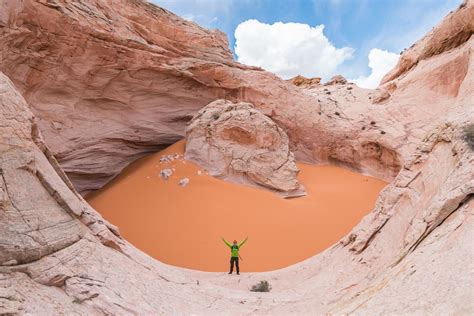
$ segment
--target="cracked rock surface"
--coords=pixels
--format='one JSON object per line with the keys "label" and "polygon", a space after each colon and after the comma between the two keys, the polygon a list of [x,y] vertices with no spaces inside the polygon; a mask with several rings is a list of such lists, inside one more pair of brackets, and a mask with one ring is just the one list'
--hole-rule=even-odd
{"label": "cracked rock surface", "polygon": [[233,182],[263,187],[277,192],[283,196],[288,197],[304,195],[304,189],[297,179],[298,169],[296,165],[294,155],[289,148],[289,140],[287,135],[276,123],[256,109],[252,104],[240,102],[236,103],[224,100],[216,100],[199,111],[190,122],[186,129],[186,145],[185,158],[197,163],[206,169],[210,175],[225,179]]}
{"label": "cracked rock surface", "polygon": [[0,5],[0,70],[10,78],[28,102],[49,147],[75,187],[83,195],[102,187],[131,162],[148,153],[160,150],[184,137],[186,124],[200,108],[217,99],[223,98],[235,101],[248,101],[261,108],[267,108],[281,102],[290,103],[296,102],[310,104],[314,102],[274,75],[261,69],[240,64],[234,61],[225,35],[217,30],[209,31],[192,22],[180,18],[168,11],[143,0],[135,0],[114,2],[99,0],[66,1],[62,0],[1,0]]}
{"label": "cracked rock surface", "polygon": [[[403,315],[407,314],[466,315],[474,314],[474,221],[474,155],[472,147],[474,72],[472,27],[474,2],[469,0],[443,20],[440,25],[403,54],[399,65],[374,92],[338,80],[337,84],[295,87],[271,74],[232,62],[221,33],[208,31],[169,12],[137,0],[109,3],[102,1],[29,0],[21,1],[0,1],[0,68],[6,75],[0,73],[0,314],[227,314],[336,314]],[[373,210],[343,239],[324,252],[288,268],[262,273],[243,273],[239,278],[166,266],[139,251],[122,238],[117,228],[106,221],[84,201],[79,193],[99,187],[137,155],[155,149],[184,135],[184,126],[198,110],[210,102],[220,98],[250,102],[288,134],[289,147],[297,159],[315,163],[334,163],[389,180],[389,184],[381,193]],[[262,280],[268,280],[273,290],[269,293],[251,293],[248,288]]]}

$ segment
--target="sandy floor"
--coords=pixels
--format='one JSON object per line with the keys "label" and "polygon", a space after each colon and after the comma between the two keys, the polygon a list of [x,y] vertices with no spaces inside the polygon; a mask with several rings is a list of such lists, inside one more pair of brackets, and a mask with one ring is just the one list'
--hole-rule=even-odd
{"label": "sandy floor", "polygon": [[[148,156],[132,164],[122,174],[100,191],[88,196],[89,203],[111,222],[119,227],[123,235],[136,246],[159,260],[173,265],[208,271],[224,271],[228,268],[229,250],[219,238],[223,235],[227,240],[242,239],[249,235],[249,241],[240,250],[242,258],[241,271],[264,271],[285,267],[311,257],[339,240],[366,214],[372,209],[379,192],[387,183],[334,166],[318,166],[298,164],[300,171],[299,177],[309,196],[287,200],[267,191],[228,183],[209,176],[196,165],[181,158],[171,162],[159,163],[161,155],[176,153],[183,154],[185,142],[181,141],[159,153]],[[175,168],[173,175],[166,181],[159,176],[159,171],[166,168]],[[191,182],[185,187],[178,185],[178,181],[187,176]]]}

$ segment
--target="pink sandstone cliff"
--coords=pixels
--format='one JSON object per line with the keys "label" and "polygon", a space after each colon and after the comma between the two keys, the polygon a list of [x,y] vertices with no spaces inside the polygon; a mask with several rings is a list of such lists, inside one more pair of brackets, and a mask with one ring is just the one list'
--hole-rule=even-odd
{"label": "pink sandstone cliff", "polygon": [[[321,109],[332,106],[300,93],[297,88],[272,74],[253,67],[244,66],[233,61],[224,35],[218,31],[208,31],[169,12],[140,0],[122,1],[118,4],[95,0],[77,2],[28,0],[20,2],[3,0],[0,18],[1,70],[12,80],[30,105],[49,147],[78,191],[83,194],[101,187],[130,162],[146,153],[158,150],[184,136],[184,126],[200,108],[219,98],[235,101],[248,101],[286,129],[297,157],[300,150],[309,162],[335,160],[391,180],[399,167],[397,158],[390,148],[382,149],[391,157],[389,161],[373,161],[368,164],[360,163],[362,152],[359,147],[376,141],[367,132],[351,130],[351,124],[346,124],[347,133],[332,132],[331,126],[339,119],[318,115]],[[349,143],[356,155],[339,159],[333,140]],[[346,138],[346,134],[362,134],[366,141],[361,144],[352,138]],[[290,110],[305,119],[297,122]]]}
{"label": "pink sandstone cliff", "polygon": [[119,5],[99,0],[75,2],[63,1],[3,1],[0,32],[1,50],[0,69],[12,80],[31,106],[51,150],[79,192],[84,193],[102,186],[131,161],[148,152],[156,151],[184,137],[184,126],[201,107],[218,98],[251,101],[256,104],[271,103],[294,96],[295,100],[304,98],[272,74],[234,62],[225,35],[218,31],[208,31],[165,10],[140,0],[121,1]]}
{"label": "pink sandstone cliff", "polygon": [[[472,145],[474,80],[473,34],[474,1],[468,1],[444,19],[442,23],[402,55],[400,62],[377,90],[366,90],[338,79],[326,85],[295,86],[261,70],[233,62],[224,36],[180,19],[169,12],[141,1],[58,1],[0,1],[0,71],[0,131],[0,313],[67,314],[222,314],[323,314],[473,314],[474,254],[472,239],[474,232],[474,158]],[[283,270],[246,274],[239,283],[215,273],[205,273],[166,266],[142,253],[120,237],[119,230],[104,220],[79,195],[101,186],[137,156],[158,149],[184,135],[186,122],[204,105],[219,98],[250,102],[285,130],[297,159],[315,163],[336,163],[392,181],[381,194],[374,209],[344,239],[321,254]],[[260,294],[249,292],[248,287],[265,278],[274,286],[272,292]]]}

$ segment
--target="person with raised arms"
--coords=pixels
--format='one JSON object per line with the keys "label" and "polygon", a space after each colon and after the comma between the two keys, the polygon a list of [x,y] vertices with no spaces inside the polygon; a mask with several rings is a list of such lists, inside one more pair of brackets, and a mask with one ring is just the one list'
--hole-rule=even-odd
{"label": "person with raised arms", "polygon": [[239,266],[239,258],[243,261],[239,254],[239,250],[242,245],[248,240],[248,236],[242,241],[239,244],[235,239],[232,244],[231,244],[222,237],[221,238],[223,241],[231,250],[230,266],[230,270],[228,274],[232,274],[233,272],[234,266],[235,264],[237,275],[241,274],[240,273]]}

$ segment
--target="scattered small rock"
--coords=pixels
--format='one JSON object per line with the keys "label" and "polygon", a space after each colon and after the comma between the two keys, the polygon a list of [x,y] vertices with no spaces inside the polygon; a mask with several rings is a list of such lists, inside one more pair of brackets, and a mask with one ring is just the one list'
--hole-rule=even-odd
{"label": "scattered small rock", "polygon": [[166,180],[172,175],[173,171],[171,169],[167,168],[162,170],[161,170],[159,174],[164,180]]}
{"label": "scattered small rock", "polygon": [[184,178],[180,179],[178,183],[179,185],[184,187],[184,186],[188,185],[190,181],[189,178],[185,177],[187,178]]}
{"label": "scattered small rock", "polygon": [[178,153],[174,153],[174,154],[165,155],[161,156],[159,162],[162,163],[174,161],[174,160],[179,159],[180,155]]}
{"label": "scattered small rock", "polygon": [[170,161],[170,159],[169,154],[168,156],[164,156],[160,157],[160,158],[159,162],[162,163]]}

